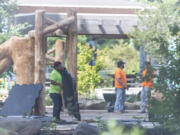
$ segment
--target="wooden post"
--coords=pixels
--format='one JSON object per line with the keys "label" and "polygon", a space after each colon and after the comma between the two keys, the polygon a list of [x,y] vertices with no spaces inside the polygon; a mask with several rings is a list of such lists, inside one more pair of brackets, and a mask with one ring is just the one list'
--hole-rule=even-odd
{"label": "wooden post", "polygon": [[[64,67],[65,65],[65,54],[64,56],[65,52],[65,48],[64,43],[62,40],[56,40],[55,49],[55,61],[60,61],[61,62]],[[63,91],[61,91],[62,101],[63,106],[62,107],[62,112],[64,110],[65,106],[64,100]]]}
{"label": "wooden post", "polygon": [[35,112],[33,112],[37,115],[44,115],[45,113],[45,67],[46,61],[45,61],[46,43],[46,39],[44,35],[43,34],[44,17],[44,13],[46,13],[42,10],[38,10],[36,11],[35,22],[35,66],[34,83],[36,84],[41,82],[44,87],[36,103],[35,108]]}
{"label": "wooden post", "polygon": [[59,61],[63,64],[61,65],[65,65],[65,54],[64,56],[65,52],[65,48],[64,43],[62,40],[57,40],[55,46],[55,61]]}
{"label": "wooden post", "polygon": [[68,30],[67,41],[66,40],[68,51],[68,71],[74,76],[76,81],[77,81],[77,17],[76,12],[72,11],[71,10],[68,14],[68,16],[73,16],[75,17],[74,21],[70,26]]}

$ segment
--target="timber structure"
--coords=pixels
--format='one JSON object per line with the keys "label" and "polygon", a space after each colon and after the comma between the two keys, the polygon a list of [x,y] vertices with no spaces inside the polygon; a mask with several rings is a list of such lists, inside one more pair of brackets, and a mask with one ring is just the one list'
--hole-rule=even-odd
{"label": "timber structure", "polygon": [[[73,0],[64,0],[64,2],[70,2],[75,6],[66,5],[55,3],[61,1],[53,0],[42,1],[40,0],[18,0],[19,4],[19,8],[18,13],[15,17],[15,25],[20,24],[27,23],[32,26],[23,31],[23,33],[28,35],[28,38],[23,38],[19,39],[15,38],[11,39],[2,45],[0,47],[0,52],[11,50],[9,53],[0,54],[0,66],[0,74],[10,65],[14,64],[14,69],[17,79],[17,84],[43,83],[44,89],[40,94],[40,96],[36,104],[34,113],[37,115],[45,115],[45,68],[46,64],[51,64],[55,61],[61,61],[64,65],[65,49],[65,45],[68,51],[67,58],[68,56],[68,70],[75,78],[77,81],[77,35],[91,35],[97,37],[123,38],[127,38],[127,34],[131,31],[131,29],[137,25],[137,17],[135,14],[135,11],[144,9],[139,5],[129,5],[126,0],[116,0],[113,2],[117,5],[112,5],[112,1],[108,0],[104,1],[100,0],[99,1],[90,0],[86,0],[87,3],[84,3],[84,0],[79,0],[73,4]],[[47,51],[47,37],[60,37],[62,36],[66,36],[66,46],[64,42],[57,40],[55,45],[52,49]],[[109,6],[106,5],[100,6],[100,1],[109,4]],[[55,51],[55,57],[52,57],[50,54]],[[84,6],[83,3],[87,5],[88,1],[91,6]],[[16,49],[12,50],[11,43]],[[94,1],[97,5],[93,5],[92,1]],[[124,3],[118,6],[119,2]],[[24,53],[22,53],[22,48],[24,48]],[[22,45],[20,47],[20,41]],[[19,61],[21,57],[22,61]],[[24,64],[21,63],[23,60]],[[78,5],[78,1],[80,2]]]}

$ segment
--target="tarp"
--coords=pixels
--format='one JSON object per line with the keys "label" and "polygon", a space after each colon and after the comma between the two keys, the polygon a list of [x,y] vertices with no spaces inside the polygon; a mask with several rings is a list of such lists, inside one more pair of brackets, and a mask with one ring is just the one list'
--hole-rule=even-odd
{"label": "tarp", "polygon": [[80,113],[79,111],[78,96],[76,88],[76,82],[72,75],[65,69],[67,68],[63,68],[63,71],[60,72],[62,76],[63,92],[65,107],[69,110],[67,111],[80,121],[81,119]]}

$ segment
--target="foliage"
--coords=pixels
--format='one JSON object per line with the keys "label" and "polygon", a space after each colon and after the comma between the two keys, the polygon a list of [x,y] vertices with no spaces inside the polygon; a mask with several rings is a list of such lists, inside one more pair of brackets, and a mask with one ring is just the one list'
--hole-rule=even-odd
{"label": "foliage", "polygon": [[108,46],[110,48],[114,47],[113,46],[118,44],[120,42],[116,39],[110,39],[101,38],[97,39],[98,48],[101,49],[103,49],[107,47]]}
{"label": "foliage", "polygon": [[13,18],[16,12],[17,7],[16,0],[0,0],[0,21],[1,19],[0,24],[0,33],[8,31],[10,26],[11,26]]}
{"label": "foliage", "polygon": [[0,128],[0,134],[6,135],[7,133],[8,135],[8,131],[6,129]]}
{"label": "foliage", "polygon": [[53,117],[52,122],[47,122],[43,123],[43,130],[46,130],[50,135],[52,131],[53,133],[57,131],[57,127],[56,118],[54,118]]}
{"label": "foliage", "polygon": [[46,106],[48,106],[53,105],[52,100],[49,95],[49,91],[46,91],[45,98],[45,102]]}
{"label": "foliage", "polygon": [[13,19],[16,12],[17,6],[16,0],[0,0],[0,43],[4,42],[5,41],[11,37],[12,36],[23,36],[20,33],[22,30],[28,27],[30,26],[27,24],[20,25],[14,26],[13,25]]}
{"label": "foliage", "polygon": [[137,48],[141,45],[143,45],[148,53],[152,53],[154,58],[158,60],[158,65],[159,63],[158,70],[156,75],[156,79],[155,90],[158,92],[163,94],[163,98],[159,101],[153,98],[151,100],[150,108],[150,112],[153,116],[154,121],[158,121],[163,127],[167,128],[172,131],[176,134],[179,134],[180,130],[180,110],[179,106],[180,98],[180,8],[178,1],[174,0],[167,0],[160,3],[156,3],[152,5],[154,7],[144,10],[139,16],[140,22],[139,20],[138,26],[135,30],[131,35],[134,43]]}
{"label": "foliage", "polygon": [[108,129],[109,130],[104,132],[100,135],[143,135],[144,133],[144,131],[137,127],[135,127],[130,130],[131,129],[125,130],[123,127],[123,126],[118,125],[116,121],[110,121],[107,123]]}
{"label": "foliage", "polygon": [[12,25],[10,26],[9,31],[4,32],[0,33],[0,44],[4,42],[10,38],[10,37],[15,36],[23,36],[20,32],[24,29],[28,28],[29,27],[31,26],[27,24],[21,24],[19,25],[14,26]]}
{"label": "foliage", "polygon": [[[78,68],[79,71],[78,74],[80,82],[79,81],[80,87],[78,87],[82,90],[85,89],[85,91],[83,92],[89,91],[86,87],[90,87],[90,83],[95,83],[94,81],[98,82],[96,86],[104,87],[104,86],[108,87],[112,86],[113,78],[112,74],[114,74],[114,70],[116,69],[118,60],[122,60],[126,61],[125,70],[126,74],[133,74],[139,72],[139,54],[129,42],[131,41],[127,40],[123,40],[109,39],[98,38],[100,39],[96,39],[92,38],[97,42],[97,48],[96,53],[98,57],[96,60],[96,66],[89,66],[89,63],[92,59],[93,49],[89,49],[88,45],[85,47],[79,49],[79,52],[84,52],[78,55],[78,65],[81,64],[81,68]],[[82,45],[88,42],[86,41],[92,39],[91,37],[82,36],[78,36],[78,42]],[[100,71],[100,76],[98,74],[98,78],[96,78],[96,77],[95,73],[93,77],[92,73],[94,72],[84,72],[84,69],[87,69],[87,71],[93,70],[97,73],[96,74]],[[90,79],[86,77],[90,75],[91,77],[98,79],[96,80],[92,79],[91,81],[87,81]],[[87,64],[83,66],[84,62],[85,63]],[[94,89],[95,87],[91,88],[89,89]],[[99,77],[101,76],[101,80]],[[87,84],[84,83],[87,82]]]}
{"label": "foliage", "polygon": [[132,47],[126,42],[121,41],[120,40],[119,45],[114,45],[112,48],[108,47],[105,48],[101,51],[100,52],[101,55],[104,54],[104,60],[103,65],[104,63],[105,70],[109,70],[113,71],[113,74],[117,66],[117,62],[120,60],[122,60],[126,62],[125,67],[125,71],[127,74],[131,74],[138,73],[139,71],[139,53]]}
{"label": "foliage", "polygon": [[[10,38],[10,37],[15,36],[23,36],[19,33],[24,29],[30,27],[30,25],[26,24],[24,24],[13,26],[13,22],[14,16],[16,12],[17,6],[16,0],[0,0],[0,44],[4,42]],[[8,73],[12,71],[12,67],[11,66],[8,70],[7,68],[7,72],[3,73],[2,76],[4,77],[10,74],[11,73]]]}
{"label": "foliage", "polygon": [[[155,55],[160,55],[165,51],[167,51],[169,43],[173,38],[171,34],[173,34],[172,31],[174,28],[174,31],[178,31],[178,27],[175,27],[179,25],[178,23],[179,17],[179,12],[175,3],[174,0],[169,0],[164,4],[156,4],[151,6],[151,9],[150,7],[142,12],[141,11],[138,15],[140,21],[138,21],[138,25],[134,32],[129,36],[133,38],[132,42],[133,41],[134,43],[136,48],[138,48],[142,45],[144,46],[147,52],[150,52],[154,54]],[[163,45],[161,41],[163,41],[164,44]]]}
{"label": "foliage", "polygon": [[94,49],[95,48],[90,49],[88,45],[82,45],[80,42],[78,45],[78,78],[78,88],[79,94],[81,94],[87,97],[90,96],[94,89],[100,84],[102,80],[99,74],[99,72],[103,67],[102,60],[102,56],[97,56],[96,61],[96,65],[94,66],[89,65],[89,62],[93,59],[92,57]]}
{"label": "foliage", "polygon": [[96,120],[97,125],[100,130],[104,130],[105,128],[105,122],[106,121],[102,120],[102,116],[98,116],[97,115]]}
{"label": "foliage", "polygon": [[126,95],[126,101],[132,103],[139,101],[140,101],[140,95],[139,94],[137,95],[133,94],[131,95]]}

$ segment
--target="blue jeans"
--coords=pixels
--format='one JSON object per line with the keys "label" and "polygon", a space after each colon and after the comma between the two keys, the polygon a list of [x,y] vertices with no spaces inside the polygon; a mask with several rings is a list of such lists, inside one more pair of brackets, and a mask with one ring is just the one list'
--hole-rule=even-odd
{"label": "blue jeans", "polygon": [[150,93],[150,88],[146,87],[143,87],[142,91],[141,92],[141,111],[144,112],[145,112],[147,107]]}
{"label": "blue jeans", "polygon": [[50,93],[50,96],[53,102],[53,117],[57,118],[56,119],[56,120],[60,120],[60,113],[62,105],[62,99],[60,94],[52,93]]}
{"label": "blue jeans", "polygon": [[114,107],[114,111],[122,111],[126,108],[124,108],[125,96],[125,90],[120,88],[115,88],[116,94],[116,99]]}

